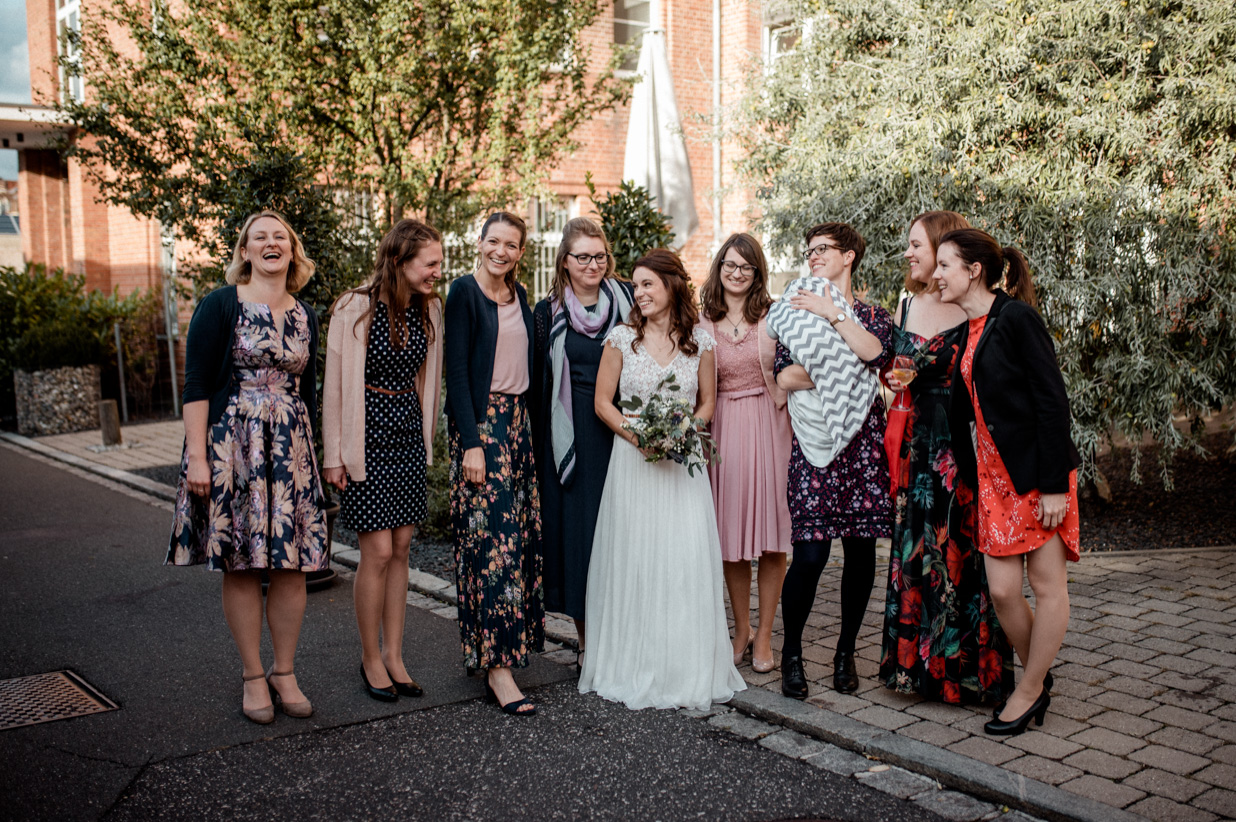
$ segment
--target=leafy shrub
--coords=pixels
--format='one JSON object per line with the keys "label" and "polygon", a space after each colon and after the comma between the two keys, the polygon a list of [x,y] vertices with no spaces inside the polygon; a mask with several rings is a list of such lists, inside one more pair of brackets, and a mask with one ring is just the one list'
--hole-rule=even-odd
{"label": "leafy shrub", "polygon": [[105,361],[108,354],[98,335],[78,319],[71,316],[62,316],[31,328],[24,332],[12,347],[11,361],[14,369],[28,372],[99,364]]}
{"label": "leafy shrub", "polygon": [[624,180],[618,190],[598,199],[591,175],[587,173],[585,180],[590,196],[598,211],[602,226],[614,250],[618,275],[629,279],[636,261],[653,248],[668,248],[674,237],[666,216],[656,208],[647,189]]}

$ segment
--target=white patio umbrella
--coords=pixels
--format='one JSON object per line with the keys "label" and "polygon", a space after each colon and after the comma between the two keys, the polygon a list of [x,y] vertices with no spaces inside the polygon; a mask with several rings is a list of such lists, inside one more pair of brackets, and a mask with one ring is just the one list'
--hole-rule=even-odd
{"label": "white patio umbrella", "polygon": [[685,141],[683,135],[665,45],[664,31],[651,28],[643,35],[637,71],[640,76],[632,96],[625,152],[623,178],[647,188],[659,209],[669,217],[675,234],[674,247],[681,248],[699,224],[694,202],[692,178]]}

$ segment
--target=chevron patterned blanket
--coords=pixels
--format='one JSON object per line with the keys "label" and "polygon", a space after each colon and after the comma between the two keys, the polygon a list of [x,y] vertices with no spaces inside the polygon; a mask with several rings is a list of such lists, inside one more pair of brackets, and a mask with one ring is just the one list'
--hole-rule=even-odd
{"label": "chevron patterned blanket", "polygon": [[846,301],[837,287],[823,278],[802,277],[788,283],[781,300],[774,303],[767,316],[767,332],[787,347],[794,361],[804,366],[816,387],[813,391],[803,390],[789,392],[788,407],[792,426],[804,456],[811,465],[821,468],[827,466],[854,438],[864,423],[878,390],[878,377],[852,350],[828,320],[810,312],[790,307],[788,299],[800,290],[823,294],[826,287],[848,321],[857,322],[852,306]]}

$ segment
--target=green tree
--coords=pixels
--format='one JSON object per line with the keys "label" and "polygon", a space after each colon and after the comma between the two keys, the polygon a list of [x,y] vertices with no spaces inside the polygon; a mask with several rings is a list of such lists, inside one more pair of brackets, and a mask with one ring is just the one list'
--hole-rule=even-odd
{"label": "green tree", "polygon": [[647,189],[628,180],[622,181],[618,190],[598,198],[590,171],[586,176],[585,181],[590,197],[597,209],[602,227],[614,250],[617,275],[630,279],[636,261],[651,249],[669,247],[674,238],[674,233],[667,218],[655,205]]}
{"label": "green tree", "polygon": [[304,157],[318,184],[354,195],[344,206],[388,225],[406,213],[422,214],[444,230],[460,227],[483,209],[515,201],[542,186],[545,172],[576,146],[571,136],[579,125],[626,98],[630,83],[615,79],[612,67],[596,72],[580,34],[600,13],[599,0],[474,0],[182,0],[115,0],[93,6],[83,20],[79,71],[86,79],[88,100],[64,102],[62,109],[86,137],[75,148],[108,200],[168,224],[184,224],[205,206],[197,197],[212,166],[225,175],[235,154],[255,159],[270,145]]}
{"label": "green tree", "polygon": [[871,245],[862,267],[873,291],[891,305],[903,272],[900,256],[909,219],[924,209],[958,210],[1002,241],[1026,250],[1039,286],[1042,312],[1055,337],[1073,406],[1075,436],[1090,467],[1100,441],[1115,430],[1138,442],[1146,432],[1164,446],[1163,479],[1170,485],[1170,454],[1196,439],[1173,428],[1173,413],[1198,415],[1236,399],[1236,23],[1229,0],[959,0],[950,7],[921,0],[837,0],[796,3],[805,32],[801,44],[755,80],[735,130],[749,151],[745,169],[756,186],[764,226],[782,249],[797,245],[803,228],[824,219],[844,219],[858,226]]}

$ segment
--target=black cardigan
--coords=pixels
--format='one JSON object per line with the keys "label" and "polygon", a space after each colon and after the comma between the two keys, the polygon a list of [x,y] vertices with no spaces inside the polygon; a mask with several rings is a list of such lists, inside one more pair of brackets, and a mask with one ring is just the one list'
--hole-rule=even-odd
{"label": "black cardigan", "polygon": [[[1041,493],[1063,493],[1069,490],[1069,473],[1080,464],[1080,456],[1071,439],[1069,402],[1051,338],[1037,310],[998,289],[973,357],[972,379],[985,422],[1017,493],[1023,495],[1037,488]],[[962,325],[963,335],[953,373],[949,418],[955,458],[962,478],[973,488],[978,484],[976,458],[972,446],[971,425],[976,420],[972,400],[961,375],[961,362],[967,346],[968,323]]]}
{"label": "black cardigan", "polygon": [[[444,323],[444,365],[446,385],[446,412],[459,432],[461,447],[465,450],[482,445],[477,429],[477,421],[485,418],[493,372],[498,332],[498,304],[486,296],[471,274],[452,281],[446,301]],[[516,291],[528,336],[528,366],[531,387],[533,324],[524,286],[516,284]]]}
{"label": "black cardigan", "polygon": [[[199,302],[191,319],[186,342],[185,376],[182,400],[184,404],[204,400],[209,400],[208,425],[214,425],[221,418],[230,397],[233,379],[233,348],[234,334],[239,316],[240,305],[235,286],[225,286],[211,292]],[[309,304],[297,298],[309,320],[311,336],[308,362],[301,376],[299,393],[307,407],[311,424],[317,426],[317,354],[319,338],[319,323],[315,312]]]}

